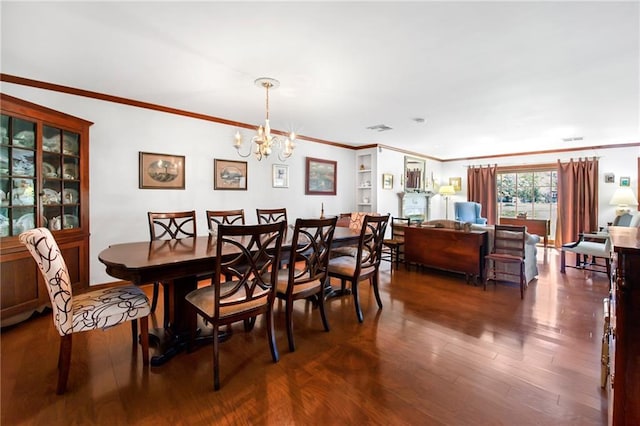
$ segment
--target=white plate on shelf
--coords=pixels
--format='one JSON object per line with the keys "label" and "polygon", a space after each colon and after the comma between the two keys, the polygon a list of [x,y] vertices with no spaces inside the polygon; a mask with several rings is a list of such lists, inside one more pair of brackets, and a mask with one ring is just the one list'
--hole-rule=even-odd
{"label": "white plate on shelf", "polygon": [[16,224],[21,233],[27,230],[35,228],[35,224],[34,215],[33,213],[28,213],[21,216],[21,217],[17,219]]}
{"label": "white plate on shelf", "polygon": [[54,137],[48,138],[44,137],[43,140],[43,150],[49,152],[59,153],[60,151],[60,140],[59,135],[55,135]]}
{"label": "white plate on shelf", "polygon": [[25,131],[18,132],[18,133],[14,135],[13,140],[13,145],[22,147],[33,148],[34,146],[34,131]]}
{"label": "white plate on shelf", "polygon": [[78,143],[77,139],[74,138],[65,134],[63,137],[63,153],[67,155],[78,155]]}
{"label": "white plate on shelf", "polygon": [[43,162],[42,164],[43,172],[44,176],[50,178],[57,178],[58,176],[58,172],[57,172],[55,167],[47,162]]}
{"label": "white plate on shelf", "polygon": [[77,165],[73,164],[64,164],[64,168],[61,170],[59,167],[58,172],[58,176],[68,180],[74,180],[78,179],[78,169]]}
{"label": "white plate on shelf", "polygon": [[79,228],[79,220],[75,215],[71,215],[67,214],[68,215],[64,215],[64,224],[63,224],[60,216],[53,217],[49,222],[49,229],[54,230],[61,230],[64,226],[64,229]]}
{"label": "white plate on shelf", "polygon": [[60,194],[54,190],[50,188],[44,188],[43,191],[42,199],[42,203],[46,205],[56,204],[60,204]]}
{"label": "white plate on shelf", "polygon": [[78,191],[72,188],[65,188],[62,193],[62,200],[63,204],[75,204],[79,202],[79,195]]}

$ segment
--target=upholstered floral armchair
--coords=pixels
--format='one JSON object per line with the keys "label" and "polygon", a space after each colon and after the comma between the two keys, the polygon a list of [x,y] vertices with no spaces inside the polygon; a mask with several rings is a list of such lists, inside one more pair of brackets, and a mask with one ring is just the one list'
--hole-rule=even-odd
{"label": "upholstered floral armchair", "polygon": [[482,205],[476,202],[455,202],[454,207],[455,219],[458,221],[484,225],[487,223],[487,219],[481,216],[481,211]]}

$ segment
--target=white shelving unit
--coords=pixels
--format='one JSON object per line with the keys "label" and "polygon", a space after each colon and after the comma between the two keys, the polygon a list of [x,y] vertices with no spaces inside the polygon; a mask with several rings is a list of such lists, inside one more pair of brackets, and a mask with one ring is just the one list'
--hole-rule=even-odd
{"label": "white shelving unit", "polygon": [[357,211],[364,212],[376,212],[376,179],[374,158],[372,153],[363,153],[356,156],[357,171],[356,180],[356,203]]}

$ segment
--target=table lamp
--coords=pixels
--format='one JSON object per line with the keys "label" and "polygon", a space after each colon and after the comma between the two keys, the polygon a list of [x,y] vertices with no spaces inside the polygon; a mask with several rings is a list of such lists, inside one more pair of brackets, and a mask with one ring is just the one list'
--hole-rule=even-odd
{"label": "table lamp", "polygon": [[627,213],[630,213],[631,209],[629,206],[634,206],[639,204],[633,192],[630,187],[619,187],[614,193],[609,204],[617,206],[616,211],[616,215],[620,216]]}
{"label": "table lamp", "polygon": [[448,219],[448,210],[449,198],[450,196],[455,194],[455,190],[453,186],[451,185],[444,185],[439,188],[439,194],[445,198],[446,204],[446,213],[445,218]]}

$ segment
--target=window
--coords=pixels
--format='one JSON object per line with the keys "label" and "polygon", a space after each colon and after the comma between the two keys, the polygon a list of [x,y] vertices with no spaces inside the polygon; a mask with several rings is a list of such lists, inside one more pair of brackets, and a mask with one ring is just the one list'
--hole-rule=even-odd
{"label": "window", "polygon": [[553,165],[545,165],[523,168],[499,168],[497,174],[497,205],[498,217],[505,217],[509,218],[524,217],[531,219],[549,219],[551,227],[551,236],[555,235],[555,228],[557,216],[557,167]]}

